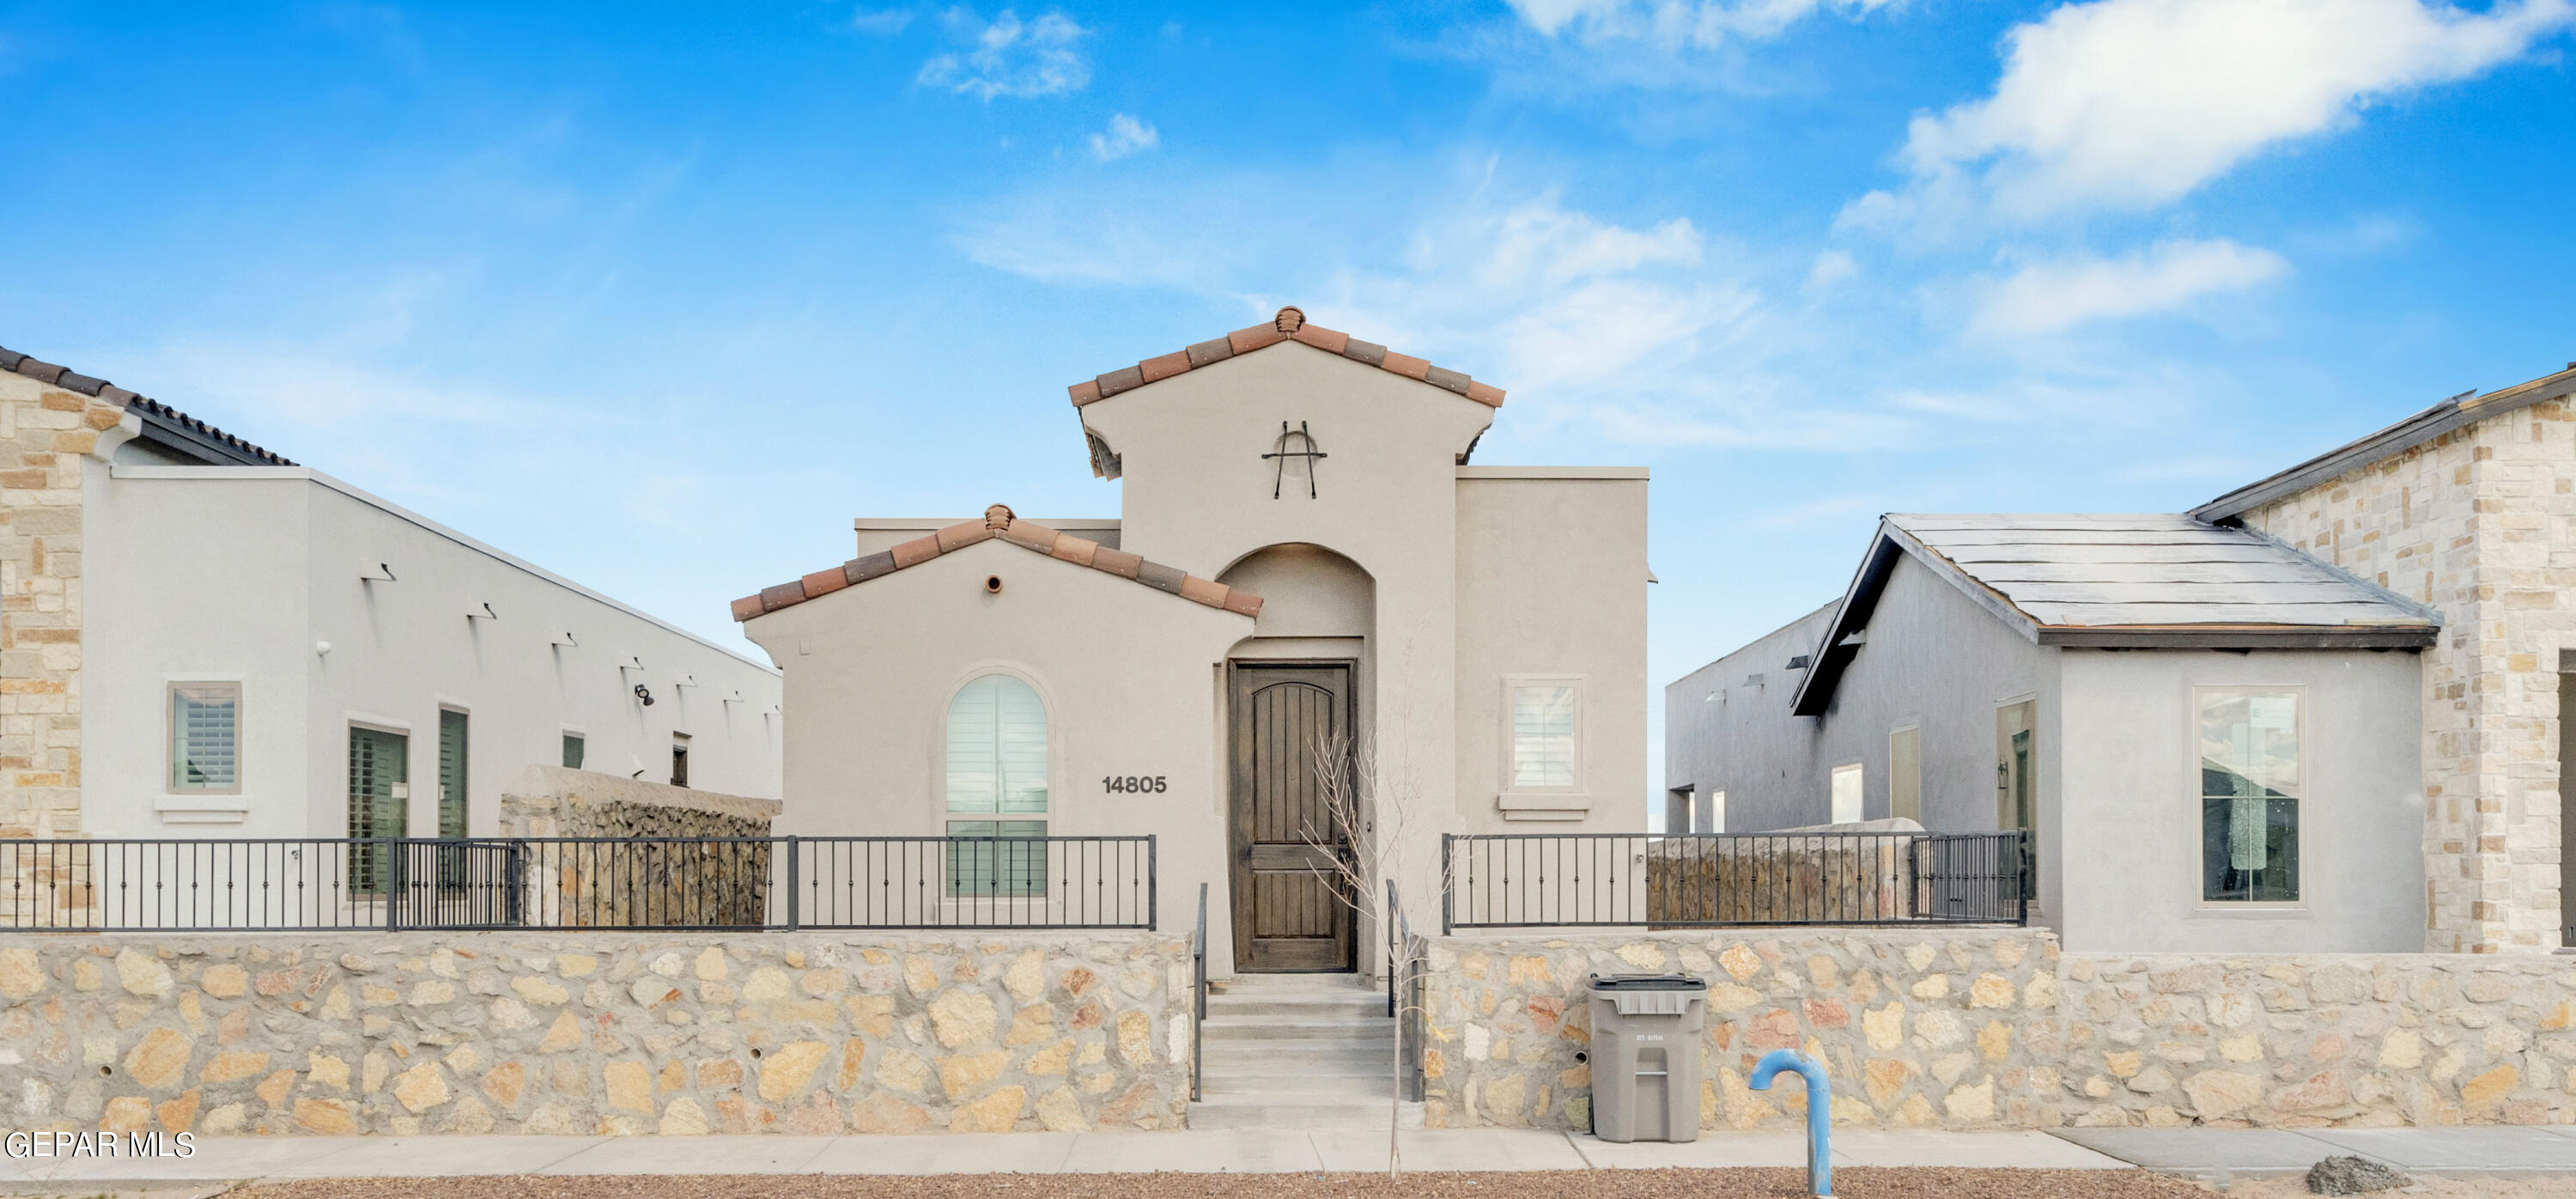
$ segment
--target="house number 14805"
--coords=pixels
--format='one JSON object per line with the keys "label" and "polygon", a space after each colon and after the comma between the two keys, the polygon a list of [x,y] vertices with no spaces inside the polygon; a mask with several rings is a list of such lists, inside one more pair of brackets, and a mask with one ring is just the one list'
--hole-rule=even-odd
{"label": "house number 14805", "polygon": [[1103,779],[1105,792],[1158,793],[1165,792],[1167,788],[1165,776],[1108,776]]}

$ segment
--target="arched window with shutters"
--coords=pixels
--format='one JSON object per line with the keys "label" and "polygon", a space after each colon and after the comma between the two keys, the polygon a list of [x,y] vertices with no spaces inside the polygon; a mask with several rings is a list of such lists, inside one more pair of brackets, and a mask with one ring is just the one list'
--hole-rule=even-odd
{"label": "arched window with shutters", "polygon": [[1024,680],[1005,674],[986,674],[964,684],[950,701],[945,728],[945,805],[948,837],[987,839],[949,841],[946,885],[951,895],[1044,894],[1046,884],[1046,848],[1043,842],[1025,843],[1006,839],[1046,837],[1048,825],[1048,716],[1042,699]]}

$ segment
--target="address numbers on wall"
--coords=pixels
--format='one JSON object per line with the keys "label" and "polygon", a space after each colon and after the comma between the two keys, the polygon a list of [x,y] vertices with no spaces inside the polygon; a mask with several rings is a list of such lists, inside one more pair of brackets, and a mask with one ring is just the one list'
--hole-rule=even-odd
{"label": "address numbers on wall", "polygon": [[1108,776],[1103,779],[1104,791],[1108,793],[1161,793],[1167,790],[1167,776]]}

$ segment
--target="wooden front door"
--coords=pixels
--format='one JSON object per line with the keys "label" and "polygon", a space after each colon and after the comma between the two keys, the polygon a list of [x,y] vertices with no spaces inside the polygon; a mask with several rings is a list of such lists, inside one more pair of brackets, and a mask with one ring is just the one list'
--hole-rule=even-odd
{"label": "wooden front door", "polygon": [[1235,968],[1242,971],[1345,971],[1354,966],[1355,918],[1334,861],[1348,861],[1347,832],[1335,818],[1323,784],[1321,756],[1330,748],[1346,755],[1350,737],[1350,667],[1338,664],[1244,665],[1232,668],[1230,741],[1232,889]]}

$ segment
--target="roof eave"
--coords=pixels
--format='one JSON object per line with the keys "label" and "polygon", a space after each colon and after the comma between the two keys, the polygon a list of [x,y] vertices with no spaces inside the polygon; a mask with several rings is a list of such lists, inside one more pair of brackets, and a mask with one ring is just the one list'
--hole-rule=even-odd
{"label": "roof eave", "polygon": [[1281,344],[1294,342],[1402,376],[1497,409],[1505,401],[1505,391],[1469,376],[1306,321],[1300,309],[1283,307],[1270,324],[1249,327],[1068,386],[1069,400],[1078,409],[1211,364]]}
{"label": "roof eave", "polygon": [[2335,626],[2181,625],[2069,626],[2040,626],[2036,633],[2039,645],[2074,648],[2168,649],[2424,649],[2436,644],[2441,630],[2436,626]]}
{"label": "roof eave", "polygon": [[2448,433],[2489,418],[2576,393],[2576,362],[2567,369],[2483,396],[2467,391],[2408,417],[2392,425],[2221,496],[2188,512],[2192,518],[2211,523],[2232,519],[2254,509],[2435,440]]}

